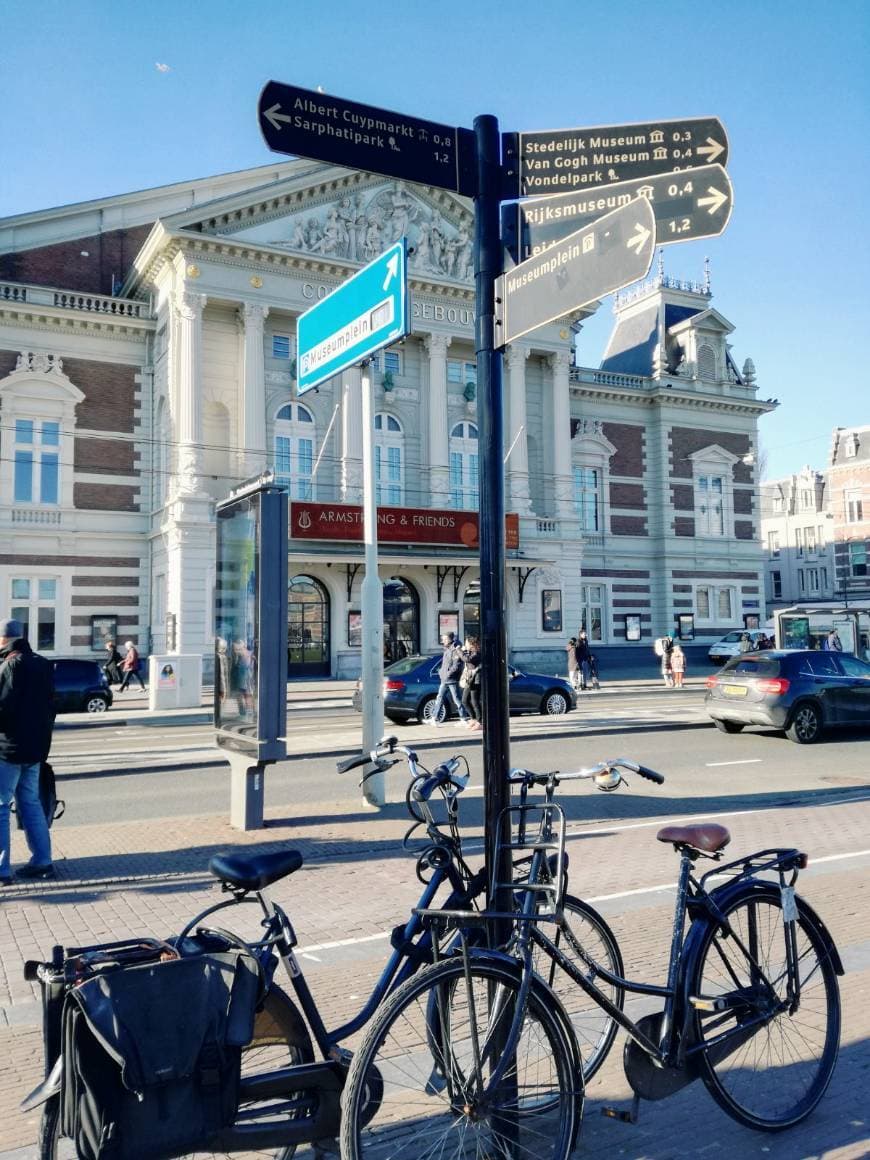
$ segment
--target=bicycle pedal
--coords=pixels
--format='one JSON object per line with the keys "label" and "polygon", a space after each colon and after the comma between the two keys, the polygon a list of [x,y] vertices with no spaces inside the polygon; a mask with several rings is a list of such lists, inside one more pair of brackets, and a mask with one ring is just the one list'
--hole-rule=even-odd
{"label": "bicycle pedal", "polygon": [[329,1157],[337,1157],[339,1154],[339,1143],[337,1139],[333,1138],[313,1142],[312,1147],[314,1160],[328,1160]]}
{"label": "bicycle pedal", "polygon": [[637,1123],[639,1116],[640,1097],[634,1093],[630,1109],[627,1110],[614,1107],[601,1107],[601,1114],[608,1118],[614,1119],[624,1123],[629,1123],[633,1124]]}

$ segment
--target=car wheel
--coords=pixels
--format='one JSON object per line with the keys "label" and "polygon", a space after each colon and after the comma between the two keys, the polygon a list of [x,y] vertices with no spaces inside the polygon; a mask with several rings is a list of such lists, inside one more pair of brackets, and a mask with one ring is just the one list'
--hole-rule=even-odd
{"label": "car wheel", "polygon": [[741,723],[726,720],[714,719],[714,723],[717,729],[725,733],[734,734],[741,732],[745,726]]}
{"label": "car wheel", "polygon": [[[417,715],[422,724],[435,724],[434,710],[436,701],[436,696],[429,696],[422,704]],[[447,717],[447,709],[446,704],[442,702],[437,720],[438,723],[443,723]]]}
{"label": "car wheel", "polygon": [[813,705],[809,703],[798,705],[790,724],[786,729],[786,734],[789,739],[800,744],[810,744],[816,742],[821,735],[823,723],[820,711]]}
{"label": "car wheel", "polygon": [[567,698],[562,692],[554,691],[546,695],[542,702],[541,709],[541,715],[565,715],[569,710],[569,703]]}
{"label": "car wheel", "polygon": [[107,711],[108,707],[108,701],[103,695],[91,695],[84,701],[84,710],[88,713],[102,713]]}

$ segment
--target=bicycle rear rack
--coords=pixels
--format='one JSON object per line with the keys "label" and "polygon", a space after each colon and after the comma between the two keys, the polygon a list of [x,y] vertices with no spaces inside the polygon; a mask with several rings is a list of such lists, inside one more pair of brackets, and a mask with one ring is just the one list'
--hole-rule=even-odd
{"label": "bicycle rear rack", "polygon": [[[493,882],[492,897],[501,888],[509,890],[517,900],[519,911],[541,917],[551,917],[560,914],[566,877],[565,834],[565,815],[561,806],[555,801],[507,805],[499,814],[499,833],[509,826],[511,835],[509,843],[499,843],[498,854],[505,849],[510,851],[512,864],[516,863],[518,855],[530,855],[529,874],[524,878],[509,883]],[[502,862],[498,855],[495,863],[496,867]]]}

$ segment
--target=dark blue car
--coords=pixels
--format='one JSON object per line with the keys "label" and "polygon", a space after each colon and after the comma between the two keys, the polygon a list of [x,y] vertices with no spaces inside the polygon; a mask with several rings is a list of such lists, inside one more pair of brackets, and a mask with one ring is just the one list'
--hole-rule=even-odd
{"label": "dark blue car", "polygon": [[[384,715],[394,723],[405,723],[413,718],[425,723],[431,722],[439,685],[438,672],[442,658],[440,653],[435,655],[417,655],[408,657],[394,663],[384,670]],[[510,683],[509,692],[511,713],[538,713],[548,715],[563,715],[576,707],[576,696],[569,683],[560,677],[522,672],[509,666]],[[439,718],[441,722],[455,714],[455,707],[445,699]],[[353,697],[353,707],[361,712],[361,692],[359,681]]]}

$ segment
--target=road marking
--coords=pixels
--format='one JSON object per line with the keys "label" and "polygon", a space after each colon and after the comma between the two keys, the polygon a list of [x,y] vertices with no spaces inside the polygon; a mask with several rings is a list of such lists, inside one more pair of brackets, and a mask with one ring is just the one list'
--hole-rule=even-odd
{"label": "road marking", "polygon": [[705,763],[706,767],[710,768],[737,765],[741,765],[757,763],[761,763],[762,759],[742,759],[740,760],[736,760],[723,762]]}

